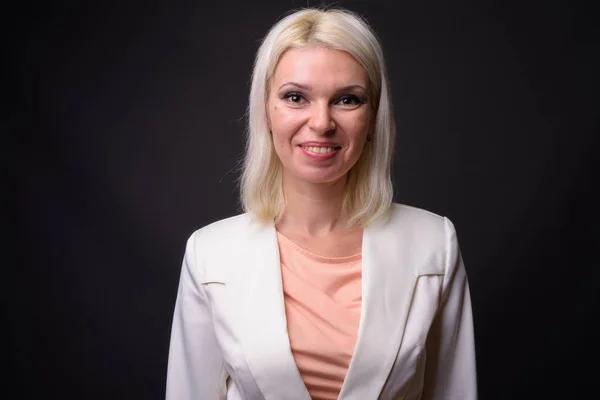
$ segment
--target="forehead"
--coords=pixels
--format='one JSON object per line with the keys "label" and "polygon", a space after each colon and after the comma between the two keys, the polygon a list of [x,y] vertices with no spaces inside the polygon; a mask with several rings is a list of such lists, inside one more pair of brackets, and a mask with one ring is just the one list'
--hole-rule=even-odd
{"label": "forehead", "polygon": [[368,82],[367,72],[355,58],[347,52],[319,47],[309,47],[307,48],[293,48],[286,51],[281,57],[273,75],[273,85],[274,89],[290,81],[296,83],[312,86],[328,87],[345,86],[355,84],[367,88]]}

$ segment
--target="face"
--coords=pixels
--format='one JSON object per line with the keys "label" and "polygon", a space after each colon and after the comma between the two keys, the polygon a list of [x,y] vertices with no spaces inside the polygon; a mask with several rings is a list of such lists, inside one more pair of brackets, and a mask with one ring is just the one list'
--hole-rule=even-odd
{"label": "face", "polygon": [[369,128],[370,115],[368,99],[368,78],[365,69],[348,52],[319,48],[289,49],[281,58],[272,78],[267,105],[268,124],[271,131],[275,150],[283,166],[284,177],[289,181],[301,181],[315,183],[333,183],[343,179],[360,157]]}

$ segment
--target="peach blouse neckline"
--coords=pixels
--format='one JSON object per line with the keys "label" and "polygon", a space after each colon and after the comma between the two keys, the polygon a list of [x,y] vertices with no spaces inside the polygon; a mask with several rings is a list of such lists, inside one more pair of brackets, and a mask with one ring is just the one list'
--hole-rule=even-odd
{"label": "peach blouse neckline", "polygon": [[293,247],[298,251],[304,254],[308,257],[316,261],[331,264],[338,264],[345,263],[361,259],[362,255],[362,251],[358,253],[352,255],[339,257],[327,257],[315,254],[310,252],[303,248],[299,245],[277,230],[276,230],[278,237],[281,238]]}

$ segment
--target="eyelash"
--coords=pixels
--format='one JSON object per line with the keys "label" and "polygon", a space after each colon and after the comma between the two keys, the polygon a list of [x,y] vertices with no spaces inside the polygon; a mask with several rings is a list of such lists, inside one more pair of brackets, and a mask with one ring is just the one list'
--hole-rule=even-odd
{"label": "eyelash", "polygon": [[301,94],[297,92],[291,92],[284,94],[282,98],[283,99],[291,103],[295,104],[298,102],[291,101],[291,98],[294,97],[303,98],[302,94]]}
{"label": "eyelash", "polygon": [[[343,95],[335,102],[338,103],[344,100],[350,100],[354,103],[349,105],[357,105],[355,106],[361,105],[365,103],[365,101],[361,100],[358,96],[354,95]],[[304,97],[301,93],[297,92],[290,92],[283,95],[282,99],[287,101],[293,104],[298,104],[298,102],[291,101],[291,98],[296,97],[301,98],[299,99],[304,99]]]}

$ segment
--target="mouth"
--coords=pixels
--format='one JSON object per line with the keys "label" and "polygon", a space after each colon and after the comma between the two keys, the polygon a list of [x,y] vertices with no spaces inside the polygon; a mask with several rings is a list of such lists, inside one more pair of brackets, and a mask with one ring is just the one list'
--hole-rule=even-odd
{"label": "mouth", "polygon": [[337,145],[331,146],[322,146],[304,145],[300,145],[298,146],[310,153],[317,154],[327,154],[332,153],[336,151],[341,150],[342,147]]}

